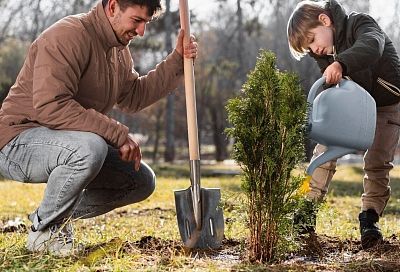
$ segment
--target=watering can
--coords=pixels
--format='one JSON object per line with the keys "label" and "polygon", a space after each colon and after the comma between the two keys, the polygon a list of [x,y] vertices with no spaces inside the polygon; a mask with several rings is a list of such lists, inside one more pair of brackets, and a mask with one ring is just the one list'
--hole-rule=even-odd
{"label": "watering can", "polygon": [[353,153],[359,150],[367,150],[372,144],[374,139],[376,123],[376,103],[370,94],[358,84],[353,81],[342,79],[337,86],[329,88],[321,92],[317,96],[317,91],[325,82],[325,77],[322,77],[314,83],[309,92],[307,102],[312,106],[309,112],[308,118],[309,126],[309,137],[319,143],[327,147],[327,150],[312,160],[309,165],[306,171],[310,177],[316,168],[325,163],[347,154]]}

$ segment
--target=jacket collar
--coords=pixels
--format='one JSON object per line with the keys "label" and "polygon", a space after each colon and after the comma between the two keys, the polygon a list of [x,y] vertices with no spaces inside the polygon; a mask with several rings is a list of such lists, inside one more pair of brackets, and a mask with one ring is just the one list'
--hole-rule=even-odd
{"label": "jacket collar", "polygon": [[101,1],[91,10],[89,17],[91,17],[95,31],[102,43],[107,50],[113,47],[116,47],[121,50],[127,47],[120,43],[112,27],[110,22],[105,13],[105,11]]}
{"label": "jacket collar", "polygon": [[344,8],[335,0],[330,0],[329,3],[329,9],[333,18],[333,21],[335,29],[335,38],[334,36],[335,45],[341,44],[345,38],[346,36],[346,29],[347,19],[348,17]]}

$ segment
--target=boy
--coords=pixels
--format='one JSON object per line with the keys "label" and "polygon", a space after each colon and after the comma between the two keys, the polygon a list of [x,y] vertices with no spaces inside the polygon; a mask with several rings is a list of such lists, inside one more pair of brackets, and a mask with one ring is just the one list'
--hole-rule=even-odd
{"label": "boy", "polygon": [[[293,12],[288,22],[287,31],[289,45],[292,55],[298,60],[307,53],[316,60],[328,84],[337,84],[344,77],[355,81],[370,93],[375,100],[377,107],[377,121],[375,137],[373,144],[364,156],[364,192],[362,196],[361,214],[359,214],[361,241],[364,249],[375,246],[382,241],[382,235],[377,223],[383,212],[390,195],[389,172],[393,167],[392,163],[399,136],[400,120],[399,102],[400,98],[400,61],[392,42],[373,19],[369,15],[355,12],[347,14],[340,4],[333,0],[328,1],[303,1],[299,3]],[[311,189],[307,196],[311,200],[309,209],[295,216],[295,224],[309,223],[302,227],[304,231],[314,231],[315,223],[315,203],[322,200],[326,194],[336,168],[336,161],[331,161],[321,166],[314,171],[310,185]],[[314,157],[324,151],[325,146],[317,145],[314,151]]]}

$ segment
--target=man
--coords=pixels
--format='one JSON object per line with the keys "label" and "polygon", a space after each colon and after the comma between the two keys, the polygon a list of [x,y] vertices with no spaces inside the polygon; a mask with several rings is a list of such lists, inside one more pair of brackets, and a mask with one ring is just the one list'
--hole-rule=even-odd
{"label": "man", "polygon": [[197,58],[197,45],[193,38],[183,50],[183,29],[179,33],[175,50],[145,76],[140,77],[134,69],[128,46],[135,36],[143,36],[148,22],[161,10],[160,0],[110,0],[101,2],[88,13],[66,17],[45,30],[31,45],[25,62],[0,111],[0,173],[7,178],[30,183],[48,182],[43,199],[36,211],[28,217],[33,223],[28,235],[27,248],[31,251],[47,251],[59,255],[68,255],[75,249],[70,219],[95,217],[119,207],[144,200],[153,193],[155,185],[155,176],[151,168],[142,161],[139,146],[128,132],[127,127],[105,115],[115,105],[126,112],[136,112],[152,104],[176,88],[181,81],[183,70],[183,53],[186,58]]}

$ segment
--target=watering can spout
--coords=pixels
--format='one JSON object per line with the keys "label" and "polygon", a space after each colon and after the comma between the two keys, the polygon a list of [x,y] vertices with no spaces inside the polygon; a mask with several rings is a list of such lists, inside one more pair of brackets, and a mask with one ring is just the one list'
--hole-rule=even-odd
{"label": "watering can spout", "polygon": [[347,147],[333,146],[328,146],[326,151],[322,153],[316,157],[312,159],[306,171],[309,176],[313,175],[314,170],[323,164],[330,161],[338,158],[344,155],[352,153],[357,151],[356,149],[346,148]]}
{"label": "watering can spout", "polygon": [[317,167],[327,162],[338,158],[347,154],[353,153],[359,150],[367,150],[372,144],[375,136],[376,118],[376,105],[374,100],[368,92],[356,83],[352,81],[342,79],[338,85],[327,89],[317,94],[325,81],[325,77],[322,77],[314,83],[310,90],[307,101],[311,106],[309,112],[309,137],[322,145],[327,147],[327,151],[312,159],[306,173],[311,175]]}

